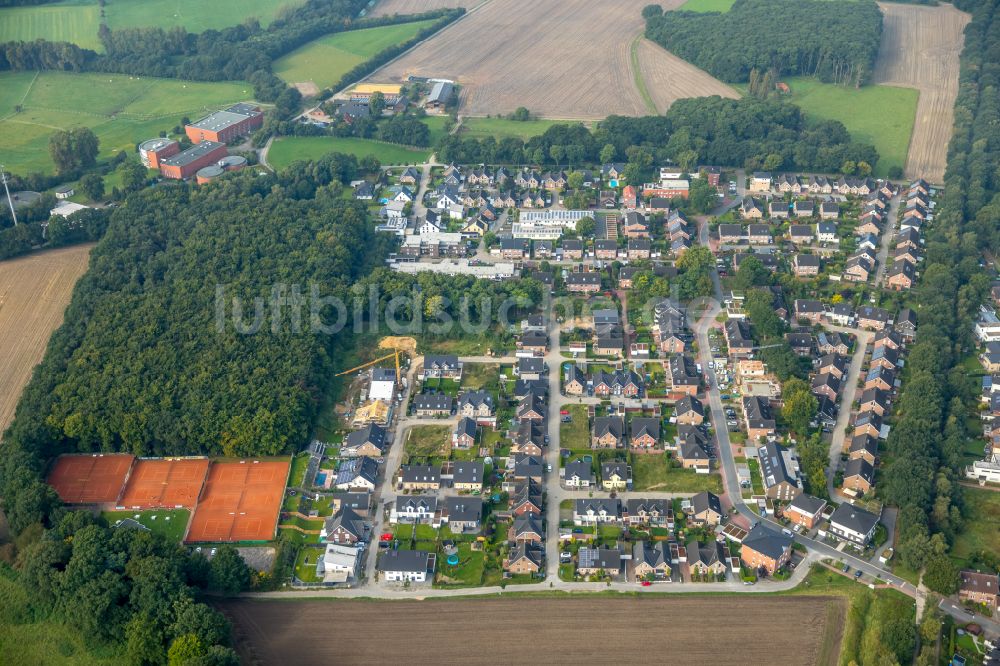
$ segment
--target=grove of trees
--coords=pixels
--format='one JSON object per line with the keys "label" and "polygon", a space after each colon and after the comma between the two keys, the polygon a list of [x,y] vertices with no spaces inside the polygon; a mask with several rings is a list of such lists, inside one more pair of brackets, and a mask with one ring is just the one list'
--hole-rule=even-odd
{"label": "grove of trees", "polygon": [[525,141],[510,137],[499,140],[489,136],[482,139],[452,135],[444,137],[439,145],[438,156],[444,162],[526,164],[570,166],[627,159],[640,172],[644,164],[668,162],[760,168],[830,172],[840,172],[845,162],[877,164],[878,154],[873,146],[854,142],[841,122],[833,121],[808,123],[799,108],[778,99],[745,98],[734,100],[716,97],[677,100],[664,116],[628,117],[610,116],[591,131],[581,125],[554,125],[542,134]]}
{"label": "grove of trees", "polygon": [[859,86],[869,81],[878,52],[882,29],[882,14],[873,0],[861,0],[848,6],[817,0],[737,0],[729,11],[701,13],[688,11],[646,12],[646,37],[726,82],[748,82],[752,70],[773,71],[778,76],[815,76],[823,81]]}
{"label": "grove of trees", "polygon": [[[957,5],[974,16],[966,31],[953,136],[949,148],[948,167],[934,222],[927,234],[927,258],[919,284],[913,294],[919,318],[916,342],[908,352],[902,394],[898,404],[896,421],[887,441],[888,463],[882,466],[879,493],[888,502],[899,507],[896,542],[898,555],[906,566],[916,570],[926,567],[925,584],[945,594],[954,590],[955,570],[948,560],[949,547],[966,522],[959,479],[962,467],[962,453],[967,441],[979,434],[968,429],[967,418],[976,402],[977,383],[959,364],[973,350],[972,329],[978,307],[988,296],[991,280],[978,264],[983,250],[995,252],[1000,244],[996,221],[1000,215],[1000,182],[997,178],[1000,156],[1000,72],[988,65],[1000,39],[1000,19],[995,2],[966,0]],[[991,553],[973,556],[993,559]]]}

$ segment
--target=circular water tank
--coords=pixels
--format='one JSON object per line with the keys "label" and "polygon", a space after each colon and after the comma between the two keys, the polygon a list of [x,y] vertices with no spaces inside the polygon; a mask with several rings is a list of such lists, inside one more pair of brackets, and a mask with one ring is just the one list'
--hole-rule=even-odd
{"label": "circular water tank", "polygon": [[196,174],[196,182],[200,184],[206,183],[223,174],[224,170],[220,167],[216,165],[210,165],[199,170]]}
{"label": "circular water tank", "polygon": [[245,157],[238,155],[230,155],[219,161],[218,165],[226,171],[233,171],[241,169],[247,165],[247,161]]}

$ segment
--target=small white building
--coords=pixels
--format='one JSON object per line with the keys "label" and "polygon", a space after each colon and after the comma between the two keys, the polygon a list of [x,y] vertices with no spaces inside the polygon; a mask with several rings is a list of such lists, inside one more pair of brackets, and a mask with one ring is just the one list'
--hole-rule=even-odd
{"label": "small white building", "polygon": [[360,567],[361,557],[363,550],[356,547],[332,543],[328,543],[324,555],[317,564],[317,574],[323,576],[324,582],[349,582],[358,578]]}
{"label": "small white building", "polygon": [[829,533],[838,539],[862,546],[868,545],[879,523],[879,516],[848,503],[844,503],[837,507],[830,519]]}
{"label": "small white building", "polygon": [[980,306],[980,310],[977,319],[974,330],[977,338],[983,342],[989,342],[1000,341],[1000,318],[994,310],[986,306]]}
{"label": "small white building", "polygon": [[977,481],[981,484],[990,483],[996,483],[1000,484],[1000,463],[987,460],[976,461],[965,469],[966,477],[971,480]]}
{"label": "small white building", "polygon": [[371,381],[369,391],[369,400],[381,400],[385,402],[391,402],[395,396],[396,376],[395,370],[383,368],[373,368],[371,375]]}
{"label": "small white building", "polygon": [[74,213],[78,212],[78,211],[87,209],[88,207],[80,204],[64,200],[54,208],[50,210],[50,216],[59,216],[68,217]]}

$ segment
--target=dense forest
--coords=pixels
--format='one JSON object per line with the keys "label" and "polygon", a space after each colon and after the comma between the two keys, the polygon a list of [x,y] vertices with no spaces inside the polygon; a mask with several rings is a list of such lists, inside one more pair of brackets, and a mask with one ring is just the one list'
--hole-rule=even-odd
{"label": "dense forest", "polygon": [[247,303],[241,320],[252,321],[254,298],[269,299],[275,285],[287,284],[286,299],[296,284],[306,298],[313,283],[325,294],[345,295],[351,284],[380,261],[387,247],[383,237],[376,238],[363,205],[339,197],[341,184],[358,174],[354,157],[331,155],[314,164],[297,164],[278,177],[250,174],[226,179],[216,187],[193,189],[183,185],[152,188],[132,196],[113,213],[106,235],[93,252],[91,269],[78,285],[63,327],[53,337],[47,355],[26,391],[5,443],[45,459],[61,451],[117,450],[150,455],[211,453],[233,455],[262,455],[288,452],[305,441],[331,362],[330,354],[339,337],[310,332],[308,308],[298,331],[291,318],[271,319],[256,334],[242,334],[228,318],[220,332],[216,324],[216,285],[224,286],[227,308],[234,296]]}
{"label": "dense forest", "polygon": [[[978,383],[960,364],[973,351],[972,326],[978,305],[987,298],[991,279],[978,263],[984,250],[996,253],[1000,240],[995,221],[1000,217],[1000,128],[1000,72],[988,66],[1000,41],[1000,20],[994,0],[958,3],[960,8],[973,13],[962,58],[959,94],[943,192],[928,234],[927,261],[914,294],[919,318],[917,341],[908,354],[898,418],[888,438],[886,461],[881,467],[880,495],[900,510],[897,526],[898,554],[904,564],[914,570],[925,566],[924,583],[933,590],[949,594],[958,586],[957,572],[948,554],[953,537],[963,529],[964,518],[960,478],[965,443],[981,434],[967,427],[967,417],[976,406]],[[995,569],[999,564],[996,553],[974,553],[977,565]]]}
{"label": "dense forest", "polygon": [[726,13],[702,13],[682,11],[663,12],[655,5],[646,8],[646,37],[725,82],[747,82],[753,70],[773,71],[779,76],[815,76],[824,81],[859,86],[869,81],[878,52],[882,29],[882,14],[873,0],[859,0],[848,5],[824,0],[737,0]]}
{"label": "dense forest", "polygon": [[565,165],[631,160],[638,149],[655,162],[671,161],[681,164],[712,164],[771,170],[796,169],[839,173],[845,163],[876,165],[879,155],[873,146],[854,142],[841,122],[807,123],[799,107],[774,99],[763,100],[752,98],[733,100],[716,97],[677,100],[664,116],[630,117],[610,116],[591,131],[581,125],[558,125],[527,141],[509,137],[498,141],[491,137],[480,139],[451,135],[444,137],[437,152],[439,159],[448,162]]}

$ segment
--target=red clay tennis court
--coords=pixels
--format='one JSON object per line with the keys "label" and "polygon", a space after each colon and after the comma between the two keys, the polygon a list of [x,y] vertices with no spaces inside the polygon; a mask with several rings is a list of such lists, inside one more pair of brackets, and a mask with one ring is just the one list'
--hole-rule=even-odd
{"label": "red clay tennis court", "polygon": [[185,542],[219,542],[264,541],[273,539],[282,502],[290,465],[289,461],[245,461],[215,462],[211,465],[201,499],[198,503]]}
{"label": "red clay tennis court", "polygon": [[48,483],[52,486],[63,501],[70,504],[88,504],[113,503],[118,500],[135,457],[130,454],[84,454],[82,455],[65,455],[58,458],[48,478]]}
{"label": "red clay tennis court", "polygon": [[205,458],[194,458],[172,459],[140,459],[135,462],[119,505],[129,509],[173,508],[181,507],[192,508],[196,505],[209,468],[209,460]]}

